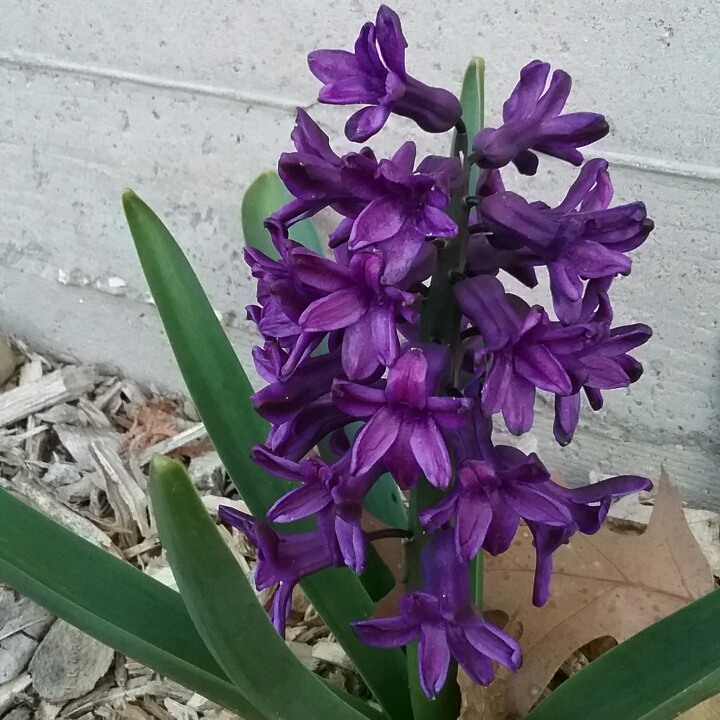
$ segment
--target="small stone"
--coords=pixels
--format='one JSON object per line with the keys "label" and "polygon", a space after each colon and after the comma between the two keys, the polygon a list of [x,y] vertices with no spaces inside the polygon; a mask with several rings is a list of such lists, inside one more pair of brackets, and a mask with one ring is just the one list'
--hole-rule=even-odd
{"label": "small stone", "polygon": [[44,484],[54,488],[70,485],[79,481],[81,477],[81,469],[78,463],[55,462],[50,464],[46,472],[41,479]]}
{"label": "small stone", "polygon": [[56,622],[40,644],[30,664],[30,669],[35,689],[42,698],[53,703],[60,703],[77,698],[92,690],[96,684],[107,672],[114,657],[114,651],[71,625],[60,620]]}
{"label": "small stone", "polygon": [[15,708],[4,717],[3,720],[30,720],[31,716],[31,710],[25,706],[21,706]]}
{"label": "small stone", "polygon": [[196,488],[202,493],[209,493],[215,495],[222,495],[225,474],[224,467],[217,452],[212,451],[193,458],[190,463],[188,468],[188,472]]}

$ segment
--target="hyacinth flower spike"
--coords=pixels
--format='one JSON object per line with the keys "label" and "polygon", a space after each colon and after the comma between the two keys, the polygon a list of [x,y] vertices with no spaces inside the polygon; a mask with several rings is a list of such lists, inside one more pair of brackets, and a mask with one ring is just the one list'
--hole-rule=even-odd
{"label": "hyacinth flower spike", "polygon": [[[507,551],[523,521],[532,533],[537,558],[532,602],[545,604],[551,587],[552,554],[576,533],[597,533],[614,499],[651,486],[645,478],[624,474],[585,488],[566,488],[553,481],[540,457],[492,440],[493,415],[501,413],[510,432],[518,435],[532,429],[537,392],[555,396],[555,439],[566,445],[578,425],[581,391],[597,409],[606,390],[631,385],[641,374],[641,365],[631,353],[651,336],[642,324],[613,327],[609,296],[614,279],[630,272],[629,252],[641,245],[653,227],[641,202],[612,207],[613,188],[606,160],[587,161],[558,206],[528,200],[505,187],[504,168],[512,162],[523,174],[535,174],[541,153],[582,166],[582,149],[608,133],[602,114],[564,111],[572,83],[567,73],[535,60],[522,70],[519,83],[503,107],[503,123],[477,132],[467,153],[457,141],[457,156],[418,158],[416,143],[407,140],[391,156],[380,159],[370,147],[340,155],[308,113],[299,109],[292,137],[295,150],[280,157],[279,174],[293,198],[265,221],[280,258],[275,261],[250,248],[245,256],[258,283],[257,303],[247,310],[263,337],[253,356],[267,386],[252,396],[256,411],[272,425],[263,444],[254,447],[251,457],[265,472],[294,484],[257,520],[224,507],[220,517],[245,533],[258,550],[257,588],[280,584],[271,609],[276,628],[283,630],[296,582],[331,566],[365,573],[368,544],[380,537],[363,529],[364,504],[386,471],[411,501],[408,527],[386,527],[381,536],[405,539],[409,578],[395,617],[354,622],[355,633],[366,645],[394,649],[418,641],[418,684],[410,683],[414,706],[430,698],[454,720],[446,691],[456,662],[479,684],[493,681],[493,661],[515,670],[522,664],[519,643],[484,619],[468,584],[468,573],[482,551],[495,555]],[[393,114],[409,117],[427,132],[464,131],[459,102],[451,93],[422,84],[405,72],[405,41],[397,15],[384,5],[361,31],[353,52],[320,49],[309,56],[310,71],[323,83],[320,102],[363,106],[346,123],[347,138],[362,142],[378,132]],[[288,227],[329,208],[338,216],[324,256],[289,240]],[[548,275],[553,307],[531,304],[504,289],[503,272],[534,288]],[[280,532],[283,524],[315,519],[315,529],[301,533]],[[481,167],[473,196],[467,196],[473,163]]]}

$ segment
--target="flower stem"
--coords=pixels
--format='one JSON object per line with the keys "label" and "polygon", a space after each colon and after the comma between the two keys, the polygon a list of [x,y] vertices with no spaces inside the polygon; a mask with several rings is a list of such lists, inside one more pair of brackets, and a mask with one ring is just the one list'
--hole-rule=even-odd
{"label": "flower stem", "polygon": [[[460,711],[460,691],[457,681],[457,664],[452,662],[449,669],[447,682],[437,697],[432,700],[427,698],[420,684],[418,669],[418,641],[416,640],[407,646],[408,671],[412,709],[414,720],[456,720]],[[405,544],[406,590],[422,589],[422,581],[420,561],[422,549],[428,537],[423,531],[418,518],[420,510],[435,504],[444,494],[421,476],[415,488],[411,491],[409,513],[413,538]]]}
{"label": "flower stem", "polygon": [[393,538],[397,538],[408,539],[412,538],[412,531],[395,528],[386,528],[384,529],[366,533],[367,540],[371,542],[384,539]]}

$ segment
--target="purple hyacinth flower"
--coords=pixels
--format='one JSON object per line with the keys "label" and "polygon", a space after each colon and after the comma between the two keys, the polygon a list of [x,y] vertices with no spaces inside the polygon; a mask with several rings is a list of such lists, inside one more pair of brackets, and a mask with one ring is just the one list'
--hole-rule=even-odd
{"label": "purple hyacinth flower", "polygon": [[359,475],[366,473],[381,459],[403,489],[412,487],[422,471],[430,482],[437,487],[447,488],[451,477],[450,457],[439,427],[455,430],[462,426],[473,400],[465,398],[440,397],[435,394],[438,380],[437,373],[433,372],[425,352],[419,348],[407,348],[393,367],[389,369],[386,388],[366,387],[347,381],[335,380],[332,392],[333,400],[341,410],[357,418],[370,418],[356,437],[352,450],[351,473]]}
{"label": "purple hyacinth flower", "polygon": [[537,559],[533,601],[538,607],[547,601],[552,564],[552,553],[575,533],[594,534],[600,529],[613,499],[651,488],[652,484],[648,479],[636,476],[618,476],[583,488],[566,488],[552,481],[546,468],[535,454],[526,455],[516,448],[502,445],[494,446],[491,439],[492,422],[475,409],[468,422],[455,437],[455,449],[459,470],[456,484],[438,504],[422,512],[419,519],[430,532],[446,526],[454,518],[454,543],[458,559],[468,563],[481,548],[495,556],[508,550],[522,519],[527,523],[535,538]]}
{"label": "purple hyacinth flower", "polygon": [[[297,152],[281,154],[278,164],[278,174],[295,198],[271,216],[287,226],[330,206],[351,223],[368,203],[353,192],[353,183],[346,183],[342,175],[343,168],[350,164],[357,167],[361,180],[366,183],[372,181],[377,170],[378,163],[372,150],[364,148],[358,153],[350,153],[341,158],[331,148],[328,137],[304,110],[298,108],[296,125],[291,135]],[[342,235],[344,229],[338,229]]]}
{"label": "purple hyacinth flower", "polygon": [[319,50],[311,52],[308,57],[309,70],[324,84],[318,96],[320,102],[340,105],[357,104],[370,105],[352,114],[345,127],[345,134],[351,141],[364,142],[381,130],[391,113],[411,118],[425,131],[435,133],[449,131],[460,119],[462,110],[458,99],[451,93],[443,89],[430,87],[409,76],[405,69],[405,49],[407,44],[403,35],[399,18],[395,12],[383,4],[378,11],[375,23],[365,23],[355,44],[354,53],[341,50]]}
{"label": "purple hyacinth flower", "polygon": [[645,206],[640,202],[609,208],[612,192],[606,161],[599,159],[587,162],[562,203],[553,209],[541,203],[530,203],[514,192],[496,193],[483,200],[480,206],[482,224],[491,234],[488,239],[495,247],[507,250],[528,249],[537,255],[536,265],[547,264],[555,312],[561,321],[568,323],[578,321],[582,308],[584,281],[590,279],[611,278],[619,274],[628,275],[632,262],[625,254],[642,244],[654,227],[647,217]]}
{"label": "purple hyacinth flower", "polygon": [[512,161],[523,175],[534,175],[538,166],[538,159],[535,151],[564,160],[574,165],[580,165],[583,161],[583,156],[577,148],[589,145],[604,137],[610,131],[604,116],[594,113],[580,112],[561,115],[571,89],[572,81],[569,75],[561,70],[554,71],[549,87],[545,88],[550,69],[550,64],[535,60],[522,69],[519,81],[503,108],[503,125],[497,128],[484,128],[473,139],[473,157],[481,168],[501,168]]}
{"label": "purple hyacinth flower", "polygon": [[255,409],[261,417],[276,425],[288,422],[303,407],[329,393],[334,379],[343,376],[341,357],[341,350],[338,348],[326,354],[307,358],[297,370],[287,380],[276,380],[255,393],[251,398]]}
{"label": "purple hyacinth flower", "polygon": [[309,252],[294,255],[295,273],[300,280],[323,290],[328,294],[309,305],[299,319],[299,325],[305,332],[323,332],[344,329],[342,348],[342,367],[350,380],[367,379],[381,364],[387,368],[396,362],[400,348],[396,318],[401,315],[407,323],[417,323],[421,295],[406,292],[396,287],[380,285],[384,267],[384,258],[378,250],[371,250],[353,254],[347,267]]}
{"label": "purple hyacinth flower", "polygon": [[565,488],[550,481],[545,491],[554,494],[558,501],[565,503],[573,519],[571,523],[561,526],[529,520],[527,524],[533,536],[533,543],[536,549],[536,564],[533,589],[533,604],[539,607],[543,606],[549,598],[549,586],[552,573],[552,554],[562,545],[568,542],[571,536],[578,531],[588,535],[598,532],[607,515],[612,500],[629,494],[652,489],[652,482],[646,478],[628,475],[614,477],[594,484],[579,488]]}
{"label": "purple hyacinth flower", "polygon": [[353,422],[353,417],[344,412],[333,400],[329,394],[304,406],[286,422],[272,427],[266,441],[267,446],[276,454],[297,461],[301,459],[317,445],[325,436]]}
{"label": "purple hyacinth flower", "polygon": [[420,683],[428,698],[436,697],[446,682],[451,656],[455,659],[475,683],[489,685],[494,678],[493,660],[515,671],[520,667],[522,659],[520,646],[514,639],[486,620],[472,603],[469,589],[467,565],[459,561],[454,550],[452,531],[448,530],[433,534],[423,549],[422,560],[423,591],[412,591],[403,596],[399,603],[399,616],[353,623],[356,634],[365,644],[387,648],[400,647],[407,644],[419,636],[418,660]]}
{"label": "purple hyacinth flower", "polygon": [[647,342],[652,336],[652,329],[643,323],[611,328],[613,316],[611,306],[607,295],[608,281],[590,281],[584,299],[581,321],[577,326],[583,333],[585,340],[572,347],[560,359],[572,381],[575,392],[568,396],[555,396],[555,411],[554,436],[561,445],[566,445],[571,441],[578,422],[580,409],[580,389],[584,390],[592,409],[599,410],[603,404],[602,390],[627,387],[641,377],[643,369],[641,364],[628,353]]}
{"label": "purple hyacinth flower", "polygon": [[[453,237],[457,232],[457,226],[442,209],[448,204],[450,191],[455,183],[459,160],[450,157],[439,167],[434,157],[426,158],[414,172],[416,148],[414,142],[407,142],[389,159],[381,160],[378,167],[377,182],[368,187],[366,196],[369,203],[355,220],[349,239],[349,248],[354,251],[373,246],[379,247],[385,255],[385,267],[381,280],[382,284],[396,284],[406,276],[428,237]],[[349,169],[345,174],[348,184],[351,176]]]}
{"label": "purple hyacinth flower", "polygon": [[285,625],[292,606],[292,593],[296,584],[305,577],[328,567],[343,567],[344,559],[337,543],[327,543],[328,534],[319,530],[298,534],[278,534],[267,524],[229,506],[219,506],[218,518],[241,531],[258,550],[258,562],[255,574],[255,586],[259,590],[271,587],[277,583],[281,584],[274,596],[270,612],[272,622],[279,634],[284,636]]}
{"label": "purple hyacinth flower", "polygon": [[380,463],[363,476],[354,476],[349,473],[350,461],[349,453],[330,466],[316,456],[297,462],[275,455],[263,446],[256,446],[251,453],[253,461],[274,476],[301,483],[300,487],[295,488],[278,500],[267,513],[267,519],[272,522],[289,523],[318,514],[320,532],[328,534],[327,541],[330,545],[338,544],[346,564],[358,574],[363,572],[365,566],[367,541],[361,526],[363,498],[384,470]]}
{"label": "purple hyacinth flower", "polygon": [[560,395],[569,395],[574,391],[570,378],[547,340],[550,322],[546,312],[539,306],[530,307],[519,298],[506,293],[500,281],[490,276],[479,276],[460,282],[455,288],[455,297],[464,314],[480,332],[484,345],[475,352],[475,365],[483,373],[489,360],[493,360],[485,375],[481,397],[483,413],[490,415],[502,411],[508,429],[514,434],[522,434],[532,428],[536,388]]}

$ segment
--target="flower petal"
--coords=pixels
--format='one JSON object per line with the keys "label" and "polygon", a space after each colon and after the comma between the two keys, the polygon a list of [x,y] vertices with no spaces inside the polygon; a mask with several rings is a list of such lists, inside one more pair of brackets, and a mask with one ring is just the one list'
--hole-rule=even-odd
{"label": "flower petal", "polygon": [[442,689],[447,678],[450,660],[450,652],[444,627],[439,623],[422,623],[420,630],[420,638],[418,651],[419,673],[422,688],[428,698],[434,698]]}
{"label": "flower petal", "polygon": [[516,435],[520,435],[530,430],[532,426],[534,417],[535,386],[529,381],[514,372],[509,384],[507,393],[504,399],[502,410],[504,420],[509,431]]}
{"label": "flower petal", "polygon": [[[360,143],[365,142],[380,131],[385,124],[392,110],[392,105],[381,104],[363,108],[352,115],[345,124],[345,134],[349,141]],[[374,99],[352,100],[352,103],[376,102],[380,99],[376,96]],[[357,93],[358,98],[361,93]],[[370,97],[369,92],[367,97]]]}
{"label": "flower petal", "polygon": [[449,485],[452,473],[452,469],[448,452],[445,442],[434,420],[425,414],[415,422],[410,441],[410,446],[417,462],[429,482],[439,488],[446,489]]}
{"label": "flower petal", "polygon": [[333,401],[339,408],[353,417],[362,418],[369,417],[384,407],[385,403],[385,392],[378,388],[373,388],[360,385],[336,378],[332,386],[332,395]]}
{"label": "flower petal", "polygon": [[352,454],[351,472],[355,474],[362,474],[368,472],[379,461],[383,458],[395,441],[400,431],[401,423],[399,416],[389,408],[383,408],[377,412],[359,432],[353,445]]}
{"label": "flower petal", "polygon": [[573,390],[571,381],[563,366],[547,347],[540,343],[524,343],[515,347],[513,357],[514,368],[517,373],[527,379],[537,388],[561,395],[569,395]]}
{"label": "flower petal", "polygon": [[457,512],[455,530],[455,538],[458,555],[464,562],[469,562],[475,557],[482,546],[488,531],[493,516],[493,512],[489,502],[482,502],[482,498],[477,492],[470,497],[461,498],[457,505]]}
{"label": "flower petal", "polygon": [[428,373],[428,362],[420,348],[412,348],[401,356],[389,371],[386,392],[387,401],[391,403],[403,403],[419,409],[424,408],[427,400],[428,394],[426,387],[426,381]]}
{"label": "flower petal", "polygon": [[365,288],[356,287],[341,290],[319,299],[310,304],[299,318],[299,324],[306,332],[321,332],[345,328],[357,322],[367,311],[369,306]]}
{"label": "flower petal", "polygon": [[309,517],[318,512],[331,503],[332,499],[323,483],[316,480],[293,490],[279,499],[267,512],[267,519],[274,522],[286,523]]}
{"label": "flower petal", "polygon": [[343,336],[342,351],[342,364],[346,374],[352,380],[361,380],[367,378],[377,370],[379,363],[378,355],[373,338],[373,313],[369,310],[353,325],[347,328]]}
{"label": "flower petal", "polygon": [[359,621],[351,624],[355,632],[362,642],[375,647],[392,648],[402,647],[410,642],[418,635],[420,628],[419,623],[415,620],[406,616],[397,616],[399,617],[384,618],[376,620]]}

